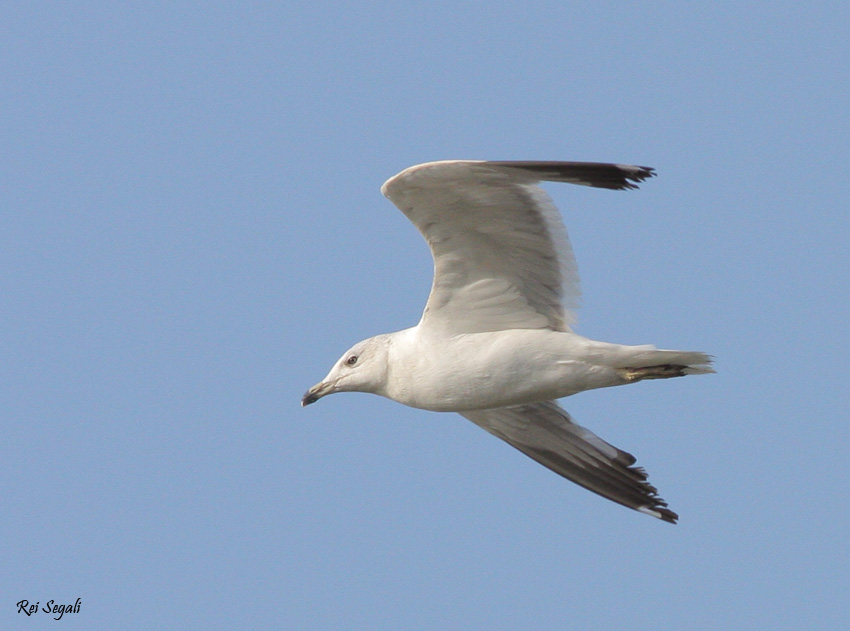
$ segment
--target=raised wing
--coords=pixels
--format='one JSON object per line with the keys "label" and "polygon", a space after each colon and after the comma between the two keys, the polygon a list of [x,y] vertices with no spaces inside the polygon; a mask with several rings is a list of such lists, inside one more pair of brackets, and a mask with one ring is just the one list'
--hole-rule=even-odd
{"label": "raised wing", "polygon": [[434,280],[421,325],[458,334],[520,328],[548,328],[565,332],[574,320],[572,309],[576,308],[579,291],[577,269],[564,224],[549,196],[537,185],[541,181],[564,182],[611,189],[627,189],[654,174],[651,168],[625,165],[573,162],[524,162],[446,161],[426,163],[409,168],[385,182],[381,190],[413,222],[430,246],[435,266]]}
{"label": "raised wing", "polygon": [[642,468],[633,466],[636,460],[632,455],[607,443],[588,430],[573,422],[571,418],[555,401],[488,410],[465,412],[461,414],[494,435],[507,442],[528,456],[562,476],[610,500],[671,523],[676,523],[678,515],[667,508],[667,503],[658,496],[656,488],[647,482],[647,475]]}

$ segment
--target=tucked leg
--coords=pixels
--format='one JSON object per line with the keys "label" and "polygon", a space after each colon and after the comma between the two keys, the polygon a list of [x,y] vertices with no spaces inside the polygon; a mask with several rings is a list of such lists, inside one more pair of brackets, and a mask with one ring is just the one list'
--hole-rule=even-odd
{"label": "tucked leg", "polygon": [[626,380],[630,382],[635,382],[646,379],[661,379],[686,376],[688,367],[683,365],[667,364],[662,365],[633,368],[624,368],[619,370]]}

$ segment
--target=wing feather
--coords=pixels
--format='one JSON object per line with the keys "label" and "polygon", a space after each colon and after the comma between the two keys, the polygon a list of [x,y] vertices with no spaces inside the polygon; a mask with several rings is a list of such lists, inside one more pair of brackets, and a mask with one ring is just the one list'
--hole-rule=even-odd
{"label": "wing feather", "polygon": [[612,501],[675,524],[679,516],[667,508],[667,503],[657,495],[657,489],[647,482],[646,472],[642,468],[633,466],[636,460],[632,455],[611,445],[579,425],[554,401],[487,410],[464,412],[463,416],[560,475]]}
{"label": "wing feather", "polygon": [[413,166],[386,181],[381,191],[402,210],[422,234],[431,249],[435,267],[434,281],[421,325],[459,333],[501,330],[511,328],[548,328],[565,332],[574,320],[573,310],[578,306],[579,287],[577,269],[567,233],[558,210],[538,183],[544,180],[623,190],[652,175],[652,169],[625,165],[570,162],[516,162],[442,161]]}

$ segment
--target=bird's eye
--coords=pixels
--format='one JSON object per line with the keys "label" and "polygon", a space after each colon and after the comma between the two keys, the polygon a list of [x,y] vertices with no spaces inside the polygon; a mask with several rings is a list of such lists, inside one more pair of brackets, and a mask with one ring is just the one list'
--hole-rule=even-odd
{"label": "bird's eye", "polygon": [[358,356],[356,355],[351,355],[346,361],[347,366],[352,366],[356,364],[358,360]]}

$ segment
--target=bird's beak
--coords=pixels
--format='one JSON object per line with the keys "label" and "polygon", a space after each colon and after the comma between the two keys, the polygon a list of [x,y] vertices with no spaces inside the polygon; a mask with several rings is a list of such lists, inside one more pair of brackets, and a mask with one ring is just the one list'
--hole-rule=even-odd
{"label": "bird's beak", "polygon": [[321,382],[310,388],[304,395],[301,402],[302,407],[306,406],[315,402],[322,397],[333,392],[334,390],[334,384],[331,382]]}

